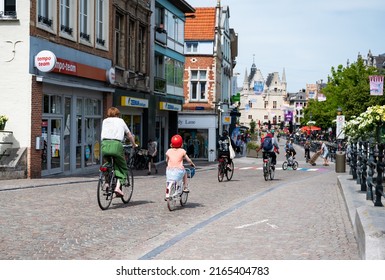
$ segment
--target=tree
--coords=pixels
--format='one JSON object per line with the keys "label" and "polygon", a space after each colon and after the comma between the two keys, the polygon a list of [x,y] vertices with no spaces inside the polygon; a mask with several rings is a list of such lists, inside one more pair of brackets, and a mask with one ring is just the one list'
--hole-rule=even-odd
{"label": "tree", "polygon": [[255,133],[256,122],[252,119],[250,123],[250,133],[253,134]]}
{"label": "tree", "polygon": [[376,75],[380,74],[379,70],[374,67],[369,67],[365,65],[363,59],[359,58],[357,62],[345,67],[340,64],[337,68],[331,67],[331,76],[329,76],[327,85],[322,89],[322,93],[326,96],[326,101],[321,102],[314,100],[310,100],[305,111],[304,125],[310,118],[310,112],[312,115],[312,120],[316,121],[316,125],[325,129],[332,126],[336,116],[338,107],[341,108],[346,119],[348,120],[353,116],[357,116],[363,112],[369,107],[375,105],[385,105],[385,96],[370,96],[369,79],[369,75]]}

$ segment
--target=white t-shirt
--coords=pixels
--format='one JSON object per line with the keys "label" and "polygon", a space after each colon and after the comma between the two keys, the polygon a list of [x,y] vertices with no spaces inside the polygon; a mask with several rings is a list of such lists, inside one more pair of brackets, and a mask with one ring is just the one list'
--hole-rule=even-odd
{"label": "white t-shirt", "polygon": [[102,126],[101,139],[113,139],[117,140],[122,141],[124,140],[124,136],[127,132],[131,132],[130,131],[123,119],[116,117],[110,117],[103,120]]}

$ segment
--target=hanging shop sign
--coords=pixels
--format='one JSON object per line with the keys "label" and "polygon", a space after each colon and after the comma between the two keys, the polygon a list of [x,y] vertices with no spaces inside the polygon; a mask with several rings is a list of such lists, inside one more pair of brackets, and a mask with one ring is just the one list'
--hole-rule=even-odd
{"label": "hanging shop sign", "polygon": [[182,106],[180,104],[176,104],[165,102],[159,102],[160,108],[160,110],[176,111],[180,111],[182,110]]}
{"label": "hanging shop sign", "polygon": [[40,51],[35,57],[35,61],[34,62],[37,69],[42,72],[51,72],[55,67],[57,60],[57,59],[54,53],[50,51],[46,50],[42,50],[44,51]]}

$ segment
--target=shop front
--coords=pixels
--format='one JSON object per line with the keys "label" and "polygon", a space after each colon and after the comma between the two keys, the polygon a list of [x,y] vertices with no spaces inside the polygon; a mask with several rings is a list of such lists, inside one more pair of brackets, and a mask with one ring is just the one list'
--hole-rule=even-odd
{"label": "shop front", "polygon": [[217,118],[215,114],[206,114],[188,113],[184,112],[179,114],[178,129],[179,134],[183,137],[184,141],[184,147],[188,155],[192,158],[207,160],[211,162],[216,160],[216,140],[217,122]]}
{"label": "shop front", "polygon": [[[31,177],[45,176],[59,173],[70,174],[79,174],[97,170],[101,162],[100,138],[104,107],[109,98],[111,104],[114,89],[108,86],[114,83],[114,71],[111,67],[111,61],[103,58],[98,57],[37,39],[31,38],[32,46],[37,48],[31,48],[31,55],[34,59],[34,63],[31,67],[31,71],[36,77],[33,86],[33,93],[32,120],[32,130],[31,173]],[[78,62],[67,58],[79,58]],[[35,116],[41,116],[40,121]]]}

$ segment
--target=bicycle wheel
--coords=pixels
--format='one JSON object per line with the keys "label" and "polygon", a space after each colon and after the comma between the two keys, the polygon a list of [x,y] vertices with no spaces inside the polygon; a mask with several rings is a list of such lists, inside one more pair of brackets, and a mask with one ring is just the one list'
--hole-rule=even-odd
{"label": "bicycle wheel", "polygon": [[225,169],[225,162],[220,162],[218,166],[218,181],[221,182],[223,181]]}
{"label": "bicycle wheel", "polygon": [[105,176],[101,175],[98,182],[97,193],[97,198],[99,207],[103,210],[104,210],[108,209],[112,201],[113,196],[113,192],[111,184],[111,180],[110,183],[106,183]]}
{"label": "bicycle wheel", "polygon": [[293,170],[296,170],[298,167],[298,162],[296,161],[294,161],[292,166]]}
{"label": "bicycle wheel", "polygon": [[269,177],[269,173],[267,168],[268,168],[267,164],[265,163],[263,166],[263,172],[265,181],[268,181]]}
{"label": "bicycle wheel", "polygon": [[288,162],[286,161],[284,161],[282,165],[282,169],[285,170],[288,168]]}
{"label": "bicycle wheel", "polygon": [[275,175],[275,167],[274,167],[271,165],[270,164],[269,176],[271,180],[273,180]]}
{"label": "bicycle wheel", "polygon": [[171,186],[169,192],[170,190],[169,197],[167,200],[167,206],[170,211],[171,211],[175,210],[176,206],[176,199],[175,195],[176,191],[176,182],[173,182]]}
{"label": "bicycle wheel", "polygon": [[182,192],[181,196],[180,197],[180,204],[182,207],[186,205],[188,198],[188,193],[186,192]]}
{"label": "bicycle wheel", "polygon": [[232,160],[230,168],[232,170],[227,170],[227,165],[226,168],[226,177],[228,181],[232,179],[234,171],[234,164]]}
{"label": "bicycle wheel", "polygon": [[128,169],[128,171],[127,184],[123,185],[120,187],[125,196],[121,197],[123,203],[127,204],[130,200],[132,196],[133,193],[134,183],[133,171],[130,169]]}

